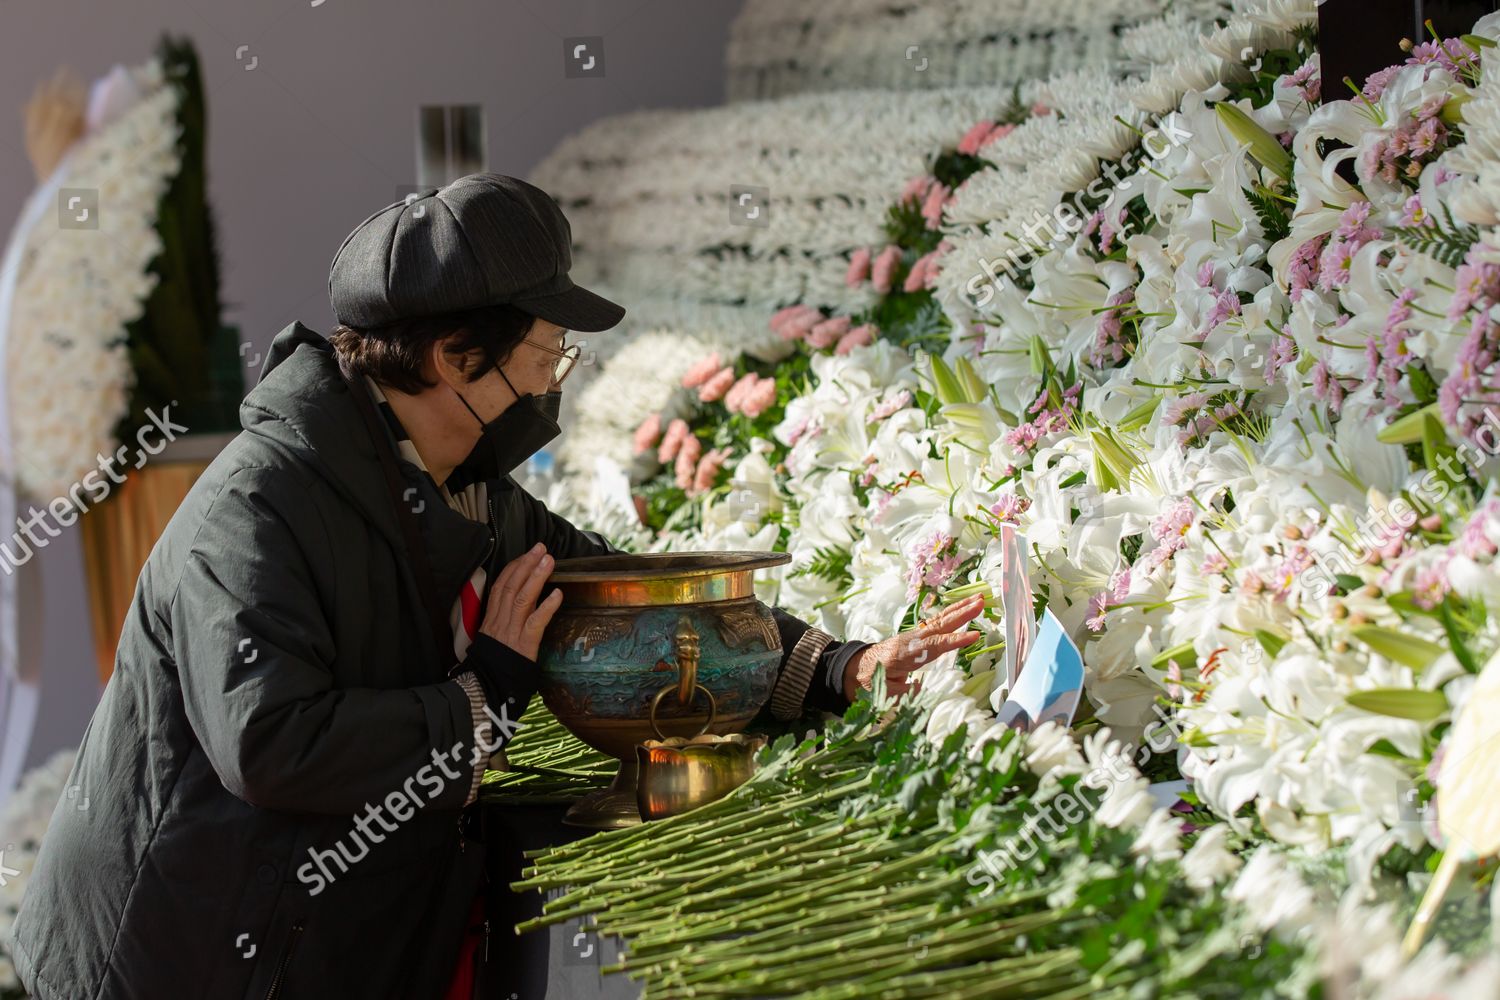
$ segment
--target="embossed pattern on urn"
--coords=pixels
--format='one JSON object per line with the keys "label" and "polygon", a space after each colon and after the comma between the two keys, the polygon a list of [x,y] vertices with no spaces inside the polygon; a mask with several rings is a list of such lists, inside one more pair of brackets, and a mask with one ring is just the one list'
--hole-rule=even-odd
{"label": "embossed pattern on urn", "polygon": [[[682,619],[689,621],[699,637],[697,682],[714,694],[718,716],[709,731],[721,735],[742,731],[770,698],[782,649],[770,611],[749,598],[713,605],[632,609],[627,612],[598,609],[560,609],[543,645],[547,646],[540,690],[547,707],[584,742],[620,759],[633,754],[635,745],[654,736],[649,720],[651,702],[660,688],[679,679],[675,637]],[[685,707],[675,695],[666,697],[656,715],[664,735],[692,736],[707,718],[708,706],[701,694]],[[752,619],[764,622],[774,643],[768,643],[766,630],[723,625],[726,617],[741,624]]]}
{"label": "embossed pattern on urn", "polygon": [[788,561],[783,553],[676,553],[601,557],[559,561],[552,580],[564,591],[564,600],[545,634],[540,653],[542,699],[555,716],[585,743],[622,760],[633,760],[636,745],[658,736],[651,726],[652,702],[665,686],[679,688],[658,701],[655,720],[664,736],[693,736],[710,716],[710,695],[715,708],[711,733],[725,735],[742,731],[770,699],[782,653],[779,633],[770,609],[756,601],[753,591],[753,570]]}

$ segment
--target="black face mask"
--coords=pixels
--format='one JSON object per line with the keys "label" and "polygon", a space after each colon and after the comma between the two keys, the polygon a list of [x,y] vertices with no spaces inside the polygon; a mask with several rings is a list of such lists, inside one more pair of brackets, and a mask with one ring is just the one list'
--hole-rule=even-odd
{"label": "black face mask", "polygon": [[479,457],[487,451],[493,456],[499,477],[508,476],[519,466],[560,434],[561,430],[558,420],[562,392],[556,389],[541,395],[517,393],[504,372],[496,366],[517,399],[494,419],[486,424],[460,394],[454,391],[481,426],[481,435],[465,464]]}

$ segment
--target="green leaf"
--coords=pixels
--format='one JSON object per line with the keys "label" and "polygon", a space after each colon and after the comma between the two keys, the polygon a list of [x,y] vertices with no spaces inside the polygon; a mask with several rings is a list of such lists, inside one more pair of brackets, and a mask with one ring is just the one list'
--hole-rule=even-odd
{"label": "green leaf", "polygon": [[1291,180],[1293,164],[1291,156],[1275,137],[1255,122],[1240,108],[1225,101],[1216,105],[1215,110],[1221,122],[1234,139],[1249,146],[1249,153],[1263,166],[1284,180]]}
{"label": "green leaf", "polygon": [[1408,632],[1377,625],[1362,625],[1353,629],[1352,634],[1380,655],[1419,671],[1423,670],[1442,654],[1443,649],[1436,644]]}
{"label": "green leaf", "polygon": [[955,362],[955,371],[959,382],[965,393],[967,402],[978,403],[986,399],[989,394],[989,387],[978,374],[967,357],[960,356]]}
{"label": "green leaf", "polygon": [[1143,429],[1154,414],[1162,399],[1160,395],[1153,396],[1127,413],[1118,424],[1120,431],[1133,432]]}
{"label": "green leaf", "polygon": [[1380,739],[1368,747],[1365,752],[1394,759],[1406,761],[1412,759],[1397,748],[1388,739]]}
{"label": "green leaf", "polygon": [[946,404],[969,402],[967,397],[952,369],[936,354],[928,354],[936,395],[940,402]]}
{"label": "green leaf", "polygon": [[1151,666],[1156,669],[1165,669],[1170,661],[1176,660],[1181,667],[1197,663],[1197,656],[1192,642],[1186,642],[1163,651],[1155,656],[1151,662]]}
{"label": "green leaf", "polygon": [[1457,267],[1462,264],[1468,251],[1479,238],[1479,231],[1474,225],[1455,223],[1450,215],[1440,205],[1433,208],[1427,224],[1405,227],[1393,227],[1389,230],[1399,241],[1420,253],[1425,254],[1450,267]]}
{"label": "green leaf", "polygon": [[1480,665],[1461,634],[1451,608],[1449,599],[1445,599],[1438,607],[1440,619],[1455,657],[1468,673],[1475,674],[1479,673]]}
{"label": "green leaf", "polygon": [[1290,220],[1285,204],[1261,188],[1245,188],[1244,193],[1256,214],[1264,232],[1264,238],[1269,242],[1276,242],[1290,235]]}
{"label": "green leaf", "polygon": [[1096,449],[1093,458],[1093,470],[1095,484],[1100,491],[1117,491],[1121,489],[1122,485],[1111,470],[1105,461],[1102,452]]}
{"label": "green leaf", "polygon": [[1354,707],[1377,714],[1423,722],[1432,721],[1442,716],[1448,709],[1447,698],[1439,691],[1392,688],[1379,688],[1351,693],[1345,700]]}
{"label": "green leaf", "polygon": [[1051,367],[1050,354],[1046,345],[1039,336],[1033,335],[1029,342],[1031,369],[1034,374],[1044,376]]}
{"label": "green leaf", "polygon": [[1447,100],[1439,111],[1439,119],[1446,125],[1452,127],[1464,124],[1463,107],[1471,98],[1466,94],[1456,94]]}
{"label": "green leaf", "polygon": [[1254,629],[1255,637],[1265,651],[1274,659],[1285,644],[1287,639],[1263,629]]}
{"label": "green leaf", "polygon": [[1416,443],[1423,439],[1423,428],[1427,416],[1437,414],[1438,410],[1436,402],[1407,414],[1383,428],[1377,434],[1377,439],[1383,443],[1402,445]]}
{"label": "green leaf", "polygon": [[1097,469],[1102,466],[1109,475],[1100,477],[1100,489],[1118,489],[1130,481],[1131,472],[1141,464],[1141,460],[1108,428],[1098,428],[1090,431]]}
{"label": "green leaf", "polygon": [[793,572],[792,576],[814,576],[825,580],[842,589],[848,587],[853,581],[851,569],[852,555],[851,550],[835,547],[820,547],[815,550],[813,559],[807,565]]}
{"label": "green leaf", "polygon": [[1422,445],[1425,467],[1430,470],[1443,470],[1439,472],[1452,486],[1457,486],[1461,481],[1460,477],[1450,475],[1445,471],[1457,464],[1461,468],[1461,463],[1456,463],[1457,450],[1449,441],[1446,432],[1435,414],[1427,413],[1422,421]]}

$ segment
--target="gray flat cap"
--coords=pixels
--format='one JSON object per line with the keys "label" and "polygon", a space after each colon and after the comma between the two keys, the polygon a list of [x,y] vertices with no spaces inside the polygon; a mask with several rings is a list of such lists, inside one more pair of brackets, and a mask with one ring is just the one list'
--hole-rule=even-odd
{"label": "gray flat cap", "polygon": [[329,276],[329,297],[338,322],[360,330],[391,322],[505,303],[570,330],[593,332],[613,327],[626,315],[623,307],[573,283],[567,274],[571,267],[571,228],[552,196],[523,180],[493,172],[464,175],[443,188],[426,188],[371,215],[346,237],[333,259]]}

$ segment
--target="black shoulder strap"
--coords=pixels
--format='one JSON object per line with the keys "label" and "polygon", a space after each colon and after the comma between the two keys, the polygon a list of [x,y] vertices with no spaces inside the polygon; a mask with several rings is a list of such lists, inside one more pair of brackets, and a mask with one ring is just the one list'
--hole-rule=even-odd
{"label": "black shoulder strap", "polygon": [[359,381],[350,379],[345,375],[345,381],[370,433],[386,479],[391,501],[404,538],[408,558],[415,576],[437,649],[439,664],[446,674],[454,659],[452,635],[446,617],[436,603],[435,585],[415,515],[404,501],[405,487],[387,438],[367,388]]}

